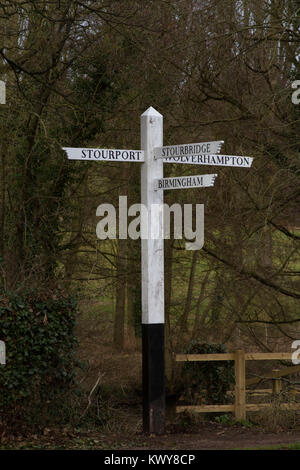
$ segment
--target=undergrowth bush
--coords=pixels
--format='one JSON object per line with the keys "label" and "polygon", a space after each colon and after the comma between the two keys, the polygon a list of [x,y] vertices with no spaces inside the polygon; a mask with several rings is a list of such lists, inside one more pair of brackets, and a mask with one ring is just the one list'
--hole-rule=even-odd
{"label": "undergrowth bush", "polygon": [[[208,404],[225,404],[228,400],[227,392],[234,382],[234,366],[233,361],[206,361],[202,362],[186,362],[183,370],[183,374],[185,391],[185,395],[195,402],[204,401]],[[209,354],[226,353],[225,345],[219,344],[202,343],[195,339],[184,352],[186,354]]]}
{"label": "undergrowth bush", "polygon": [[6,346],[6,365],[0,365],[0,419],[6,428],[16,426],[21,423],[32,425],[37,423],[41,424],[63,409],[69,392],[75,386],[75,370],[79,363],[76,358],[76,339],[74,334],[75,318],[77,310],[77,303],[75,298],[58,290],[43,295],[34,289],[20,292],[1,291],[0,304],[0,340],[4,341]]}

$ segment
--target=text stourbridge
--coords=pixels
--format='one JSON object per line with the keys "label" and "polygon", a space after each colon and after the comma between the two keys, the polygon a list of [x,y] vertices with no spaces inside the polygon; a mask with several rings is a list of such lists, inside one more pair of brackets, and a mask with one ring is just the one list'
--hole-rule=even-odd
{"label": "text stourbridge", "polygon": [[204,142],[200,143],[188,144],[169,146],[164,146],[161,148],[156,148],[155,153],[156,157],[161,158],[167,158],[191,155],[206,154],[219,154],[224,141],[213,141],[209,142]]}
{"label": "text stourbridge", "polygon": [[198,155],[187,155],[183,156],[175,157],[164,158],[164,163],[180,163],[208,165],[224,166],[239,167],[251,167],[253,157],[239,156],[224,155],[202,154]]}

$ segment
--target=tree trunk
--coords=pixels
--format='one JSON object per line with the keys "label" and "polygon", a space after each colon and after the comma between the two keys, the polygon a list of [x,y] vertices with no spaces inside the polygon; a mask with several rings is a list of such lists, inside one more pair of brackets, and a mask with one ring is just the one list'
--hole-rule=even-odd
{"label": "tree trunk", "polygon": [[125,329],[125,317],[126,283],[126,240],[118,240],[118,251],[117,264],[116,277],[117,275],[116,284],[116,306],[114,322],[113,343],[116,350],[121,351],[124,349]]}
{"label": "tree trunk", "polygon": [[193,253],[191,265],[190,272],[188,287],[184,311],[179,321],[179,328],[180,334],[178,338],[177,346],[177,350],[181,348],[184,344],[184,342],[188,333],[188,319],[189,313],[191,309],[192,299],[194,285],[195,271],[197,263],[197,258],[200,250],[195,250]]}
{"label": "tree trunk", "polygon": [[201,319],[200,313],[200,309],[201,303],[203,300],[205,293],[205,289],[210,275],[210,271],[207,271],[207,272],[201,284],[201,288],[197,302],[194,324],[193,329],[192,338],[195,339],[199,335],[200,327],[200,317]]}

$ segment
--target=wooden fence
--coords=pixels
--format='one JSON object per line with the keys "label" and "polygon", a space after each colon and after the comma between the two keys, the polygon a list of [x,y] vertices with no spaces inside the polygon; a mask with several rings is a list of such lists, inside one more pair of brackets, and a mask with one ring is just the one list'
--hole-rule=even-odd
{"label": "wooden fence", "polygon": [[[300,365],[293,366],[274,371],[261,377],[257,377],[246,380],[246,360],[291,360],[292,353],[245,353],[242,349],[232,353],[214,354],[180,354],[176,355],[176,362],[197,361],[234,361],[235,365],[235,373],[234,404],[214,405],[182,405],[176,407],[176,412],[194,411],[202,413],[215,412],[231,412],[235,414],[235,418],[240,421],[245,420],[247,411],[258,411],[273,405],[269,403],[256,404],[246,403],[246,387],[252,385],[256,384],[265,379],[273,379],[273,393],[279,393],[281,386],[280,377],[296,373],[300,371]],[[280,403],[280,408],[290,410],[300,410],[300,403],[292,403]]]}

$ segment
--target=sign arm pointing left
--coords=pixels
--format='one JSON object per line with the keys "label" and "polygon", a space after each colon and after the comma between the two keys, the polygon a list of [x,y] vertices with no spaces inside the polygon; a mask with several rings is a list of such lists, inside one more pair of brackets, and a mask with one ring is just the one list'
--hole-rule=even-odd
{"label": "sign arm pointing left", "polygon": [[93,161],[101,161],[136,162],[144,162],[144,151],[142,150],[111,149],[89,148],[79,148],[63,147],[63,150],[67,153],[68,159],[72,160]]}

